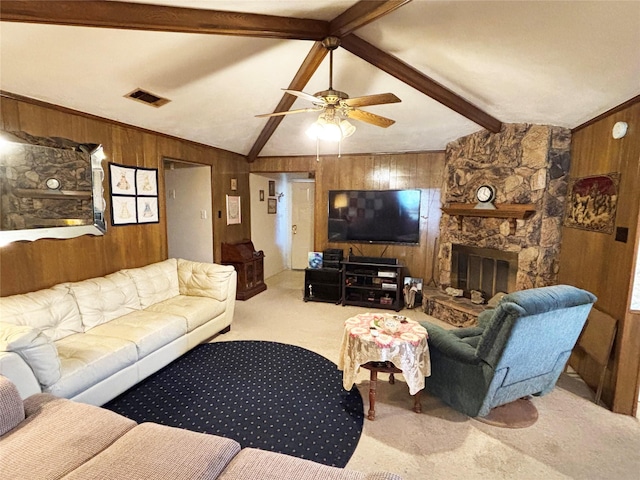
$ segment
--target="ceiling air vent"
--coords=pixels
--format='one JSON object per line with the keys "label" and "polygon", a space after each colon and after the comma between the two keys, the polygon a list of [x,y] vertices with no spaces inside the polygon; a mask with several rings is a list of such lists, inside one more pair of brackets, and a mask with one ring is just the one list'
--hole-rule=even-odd
{"label": "ceiling air vent", "polygon": [[155,107],[159,107],[164,105],[170,102],[170,99],[163,98],[139,88],[124,96],[126,97]]}

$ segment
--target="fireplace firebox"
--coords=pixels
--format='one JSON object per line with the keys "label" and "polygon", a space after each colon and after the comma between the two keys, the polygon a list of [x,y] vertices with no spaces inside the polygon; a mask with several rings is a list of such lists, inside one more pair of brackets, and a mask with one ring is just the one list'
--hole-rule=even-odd
{"label": "fireplace firebox", "polygon": [[481,291],[485,299],[489,299],[499,292],[509,293],[516,290],[516,279],[518,268],[518,254],[514,252],[509,252],[488,248],[481,248],[452,244],[451,286],[464,290],[464,297],[469,297],[472,290]]}

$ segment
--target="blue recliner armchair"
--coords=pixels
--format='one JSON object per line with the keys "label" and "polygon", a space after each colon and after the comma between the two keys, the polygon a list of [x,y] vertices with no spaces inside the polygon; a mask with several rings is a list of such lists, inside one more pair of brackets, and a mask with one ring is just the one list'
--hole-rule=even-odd
{"label": "blue recliner armchair", "polygon": [[426,378],[426,391],[441,399],[455,409],[472,417],[486,417],[492,409],[529,395],[545,395],[551,391],[564,367],[581,332],[596,297],[589,292],[567,285],[558,285],[515,292],[504,296],[496,308],[482,313],[476,327],[448,330],[427,322],[420,322],[428,331],[432,375]]}

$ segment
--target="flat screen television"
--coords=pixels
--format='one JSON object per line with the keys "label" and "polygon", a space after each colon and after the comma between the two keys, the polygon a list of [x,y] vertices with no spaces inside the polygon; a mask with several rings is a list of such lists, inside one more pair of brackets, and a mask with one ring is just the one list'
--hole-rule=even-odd
{"label": "flat screen television", "polygon": [[328,238],[329,242],[419,244],[420,228],[420,206],[421,192],[418,188],[409,190],[329,190],[328,227]]}

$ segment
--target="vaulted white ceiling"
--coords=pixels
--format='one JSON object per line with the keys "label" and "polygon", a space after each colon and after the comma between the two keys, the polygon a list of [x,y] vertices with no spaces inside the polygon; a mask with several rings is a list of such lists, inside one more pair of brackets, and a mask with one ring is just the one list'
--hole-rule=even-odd
{"label": "vaulted white ceiling", "polygon": [[[268,120],[254,115],[273,112],[312,46],[313,41],[4,22],[0,23],[0,89],[5,91],[247,155]],[[521,122],[574,127],[640,94],[640,2],[636,1],[530,1],[413,1],[355,31],[356,36],[408,64],[504,123]],[[362,108],[397,121],[386,129],[354,121],[358,131],[341,143],[342,153],[406,152],[443,149],[449,141],[479,130],[480,126],[340,47],[334,54],[334,87],[354,97],[389,92],[396,94],[403,102]],[[357,2],[340,0],[220,1],[135,1],[141,3],[255,13],[330,21]],[[260,156],[315,155],[317,145],[303,133],[318,113],[287,115],[261,151]],[[172,100],[158,109],[123,97],[138,87]],[[329,88],[329,59],[328,55],[303,90],[311,94]],[[320,153],[338,152],[336,144],[321,144]],[[307,108],[310,104],[298,98],[292,108]]]}

